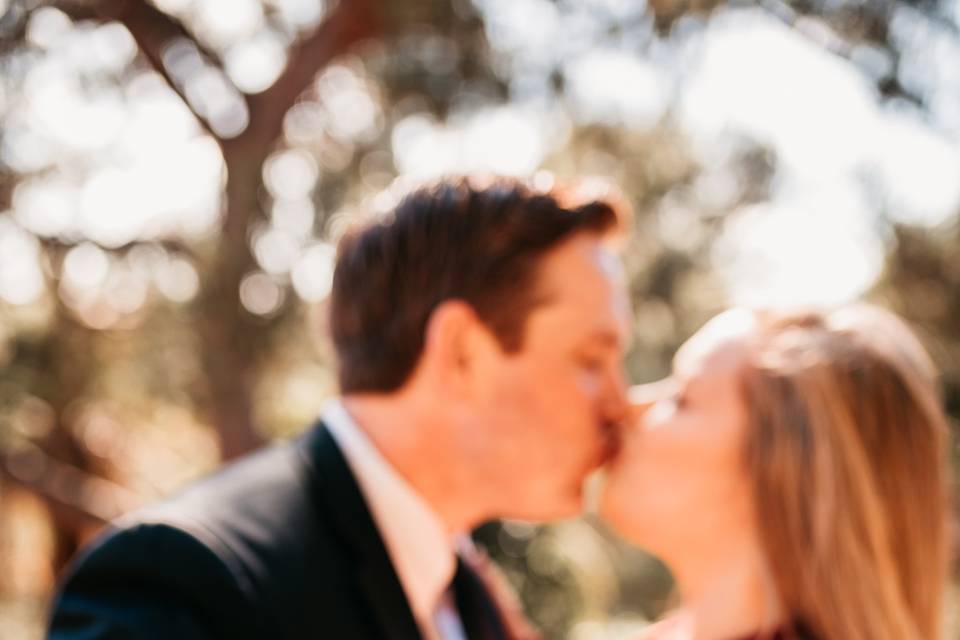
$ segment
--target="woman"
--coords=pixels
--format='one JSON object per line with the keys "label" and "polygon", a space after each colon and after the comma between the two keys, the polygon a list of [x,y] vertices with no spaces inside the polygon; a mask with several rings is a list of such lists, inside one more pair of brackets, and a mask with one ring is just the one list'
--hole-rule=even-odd
{"label": "woman", "polygon": [[602,513],[626,538],[660,556],[673,571],[683,603],[681,609],[649,629],[644,638],[714,640],[749,638],[815,638],[819,640],[933,640],[941,637],[941,608],[947,568],[947,487],[945,464],[947,428],[937,393],[934,367],[914,336],[897,318],[874,307],[853,307],[827,313],[779,314],[731,310],[712,320],[679,351],[670,379],[644,388],[639,417],[611,470],[601,504]]}

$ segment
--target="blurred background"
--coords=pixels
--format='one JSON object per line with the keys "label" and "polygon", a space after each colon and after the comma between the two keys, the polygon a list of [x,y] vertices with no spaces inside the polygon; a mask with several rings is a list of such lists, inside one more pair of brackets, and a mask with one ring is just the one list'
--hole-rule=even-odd
{"label": "blurred background", "polygon": [[[908,317],[942,365],[950,414],[960,416],[960,6],[957,0],[801,0],[795,1],[625,0],[0,0],[0,638],[40,638],[47,599],[65,562],[107,520],[167,494],[226,460],[304,429],[335,389],[322,319],[337,238],[356,218],[389,208],[408,185],[443,173],[477,171],[561,178],[588,173],[620,184],[637,213],[625,252],[635,312],[635,336],[627,364],[632,382],[650,381],[666,373],[674,349],[710,316],[729,304],[835,303],[865,296]],[[545,527],[498,522],[476,532],[519,590],[531,616],[551,638],[621,638],[671,605],[671,578],[662,564],[624,545],[589,516]]]}

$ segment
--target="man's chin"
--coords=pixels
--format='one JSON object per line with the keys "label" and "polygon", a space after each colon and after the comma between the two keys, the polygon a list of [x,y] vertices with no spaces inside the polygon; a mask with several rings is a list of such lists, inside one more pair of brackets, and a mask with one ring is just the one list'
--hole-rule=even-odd
{"label": "man's chin", "polygon": [[559,495],[550,500],[541,500],[535,508],[527,509],[520,512],[515,510],[503,518],[541,524],[559,520],[573,519],[580,516],[583,512],[585,502],[582,490],[579,487],[575,489],[571,487],[563,495]]}
{"label": "man's chin", "polygon": [[581,478],[569,487],[563,500],[559,500],[551,520],[559,520],[577,518],[589,512],[592,503],[594,488],[598,474],[599,467]]}
{"label": "man's chin", "polygon": [[604,440],[603,445],[597,457],[596,463],[596,467],[600,468],[608,466],[619,458],[622,452],[623,446],[623,440],[617,432],[611,431]]}

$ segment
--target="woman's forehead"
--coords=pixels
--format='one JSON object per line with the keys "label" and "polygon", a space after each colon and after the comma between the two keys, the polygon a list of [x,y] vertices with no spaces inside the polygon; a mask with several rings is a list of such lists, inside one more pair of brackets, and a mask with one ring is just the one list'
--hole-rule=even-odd
{"label": "woman's forehead", "polygon": [[678,372],[692,375],[706,371],[720,371],[740,369],[746,357],[748,340],[754,333],[756,326],[756,318],[754,313],[748,310],[739,308],[723,312],[709,321],[679,349],[675,361],[675,367]]}

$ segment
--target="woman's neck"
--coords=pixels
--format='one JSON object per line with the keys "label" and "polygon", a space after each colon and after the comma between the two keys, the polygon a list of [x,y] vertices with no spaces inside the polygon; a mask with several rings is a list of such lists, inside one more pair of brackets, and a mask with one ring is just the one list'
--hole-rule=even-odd
{"label": "woman's neck", "polygon": [[695,550],[688,547],[673,562],[667,561],[675,576],[683,602],[682,616],[693,640],[728,640],[746,637],[761,631],[771,630],[785,622],[783,608],[777,596],[771,573],[758,543],[752,536],[734,536],[727,545],[716,537]]}

